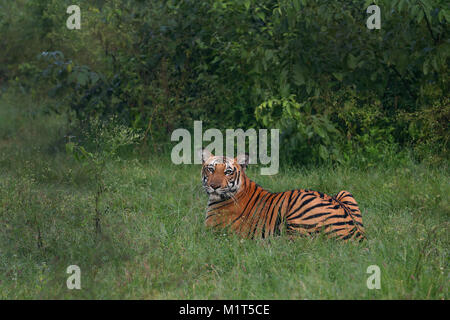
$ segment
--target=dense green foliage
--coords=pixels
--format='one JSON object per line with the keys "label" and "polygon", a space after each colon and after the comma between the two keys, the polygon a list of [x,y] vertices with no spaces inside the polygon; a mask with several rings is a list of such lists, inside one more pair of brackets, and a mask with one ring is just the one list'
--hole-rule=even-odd
{"label": "dense green foliage", "polygon": [[[243,240],[231,235],[215,234],[204,227],[204,211],[207,199],[200,182],[200,165],[176,166],[165,156],[141,156],[132,153],[118,160],[114,155],[118,142],[115,137],[127,135],[127,129],[120,129],[121,134],[109,135],[110,129],[99,127],[107,155],[95,152],[83,166],[65,151],[65,140],[62,136],[66,123],[66,116],[45,115],[31,97],[7,93],[0,100],[0,299],[420,299],[449,299],[449,255],[450,175],[447,169],[415,163],[408,159],[400,166],[386,159],[382,168],[351,167],[299,169],[295,168],[286,169],[275,176],[261,176],[253,165],[248,168],[249,177],[274,192],[303,186],[332,194],[342,189],[351,190],[362,208],[368,239],[362,243],[344,243],[322,238],[299,238],[292,241],[283,236],[267,240]],[[81,268],[81,290],[68,290],[66,267],[75,264]],[[368,290],[366,283],[368,278],[367,267],[378,265],[381,271],[381,289]],[[99,173],[105,190],[99,200]],[[97,155],[102,159],[104,170],[98,172]],[[101,219],[101,232],[97,230],[98,211]]]}
{"label": "dense green foliage", "polygon": [[[178,127],[191,128],[194,120],[203,120],[206,126],[222,128],[270,127],[282,129],[282,154],[300,163],[324,161],[343,162],[357,158],[367,163],[382,159],[386,150],[413,149],[416,158],[437,161],[448,158],[450,104],[448,62],[450,50],[449,29],[450,11],[446,0],[431,0],[330,1],[324,0],[225,0],[79,1],[82,15],[81,30],[67,30],[66,25],[68,0],[2,0],[0,14],[1,49],[0,64],[0,81],[18,85],[24,90],[31,90],[38,97],[47,92],[59,103],[52,105],[52,111],[63,112],[70,110],[80,119],[116,114],[126,125],[143,129],[148,137],[158,148],[167,142],[171,132]],[[366,8],[374,2],[381,7],[381,30],[368,30]]]}

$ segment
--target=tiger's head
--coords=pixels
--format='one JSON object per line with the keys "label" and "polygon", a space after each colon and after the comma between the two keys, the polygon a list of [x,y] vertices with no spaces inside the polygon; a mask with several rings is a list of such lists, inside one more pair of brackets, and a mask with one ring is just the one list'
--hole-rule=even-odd
{"label": "tiger's head", "polygon": [[235,158],[232,158],[224,156],[215,156],[205,149],[202,152],[202,185],[211,200],[223,200],[234,197],[234,196],[239,190],[244,179],[244,171],[247,166],[249,161],[249,157],[247,154],[239,155]]}

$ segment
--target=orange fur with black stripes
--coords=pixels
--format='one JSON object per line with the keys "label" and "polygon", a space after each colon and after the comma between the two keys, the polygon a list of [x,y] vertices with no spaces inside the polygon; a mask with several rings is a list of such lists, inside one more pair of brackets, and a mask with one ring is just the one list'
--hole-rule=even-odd
{"label": "orange fur with black stripes", "polygon": [[346,191],[339,192],[335,197],[316,191],[301,189],[275,193],[267,191],[248,178],[244,171],[248,163],[248,156],[244,155],[233,158],[214,156],[207,150],[203,150],[202,184],[209,197],[205,223],[207,227],[220,228],[229,228],[243,237],[256,238],[264,238],[279,234],[284,230],[288,234],[292,235],[297,234],[309,235],[322,232],[327,236],[345,240],[352,239],[361,240],[365,238],[360,209],[352,195]]}

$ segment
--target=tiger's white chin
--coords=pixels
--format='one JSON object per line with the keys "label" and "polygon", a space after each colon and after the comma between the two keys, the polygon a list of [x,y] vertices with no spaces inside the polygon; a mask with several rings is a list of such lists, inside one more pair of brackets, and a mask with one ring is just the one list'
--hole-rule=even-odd
{"label": "tiger's white chin", "polygon": [[230,199],[233,194],[229,192],[211,191],[212,192],[207,191],[208,196],[210,201],[216,201]]}

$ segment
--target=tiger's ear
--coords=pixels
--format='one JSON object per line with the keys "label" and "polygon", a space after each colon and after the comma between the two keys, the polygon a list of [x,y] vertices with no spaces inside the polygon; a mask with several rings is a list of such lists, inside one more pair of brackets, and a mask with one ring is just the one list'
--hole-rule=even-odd
{"label": "tiger's ear", "polygon": [[199,150],[198,152],[199,154],[199,156],[202,160],[203,165],[207,159],[208,160],[211,157],[213,156],[211,152],[209,150],[205,149],[201,150]]}
{"label": "tiger's ear", "polygon": [[235,160],[235,162],[239,164],[244,170],[247,168],[249,161],[249,156],[246,152],[246,154],[242,154],[237,156]]}

